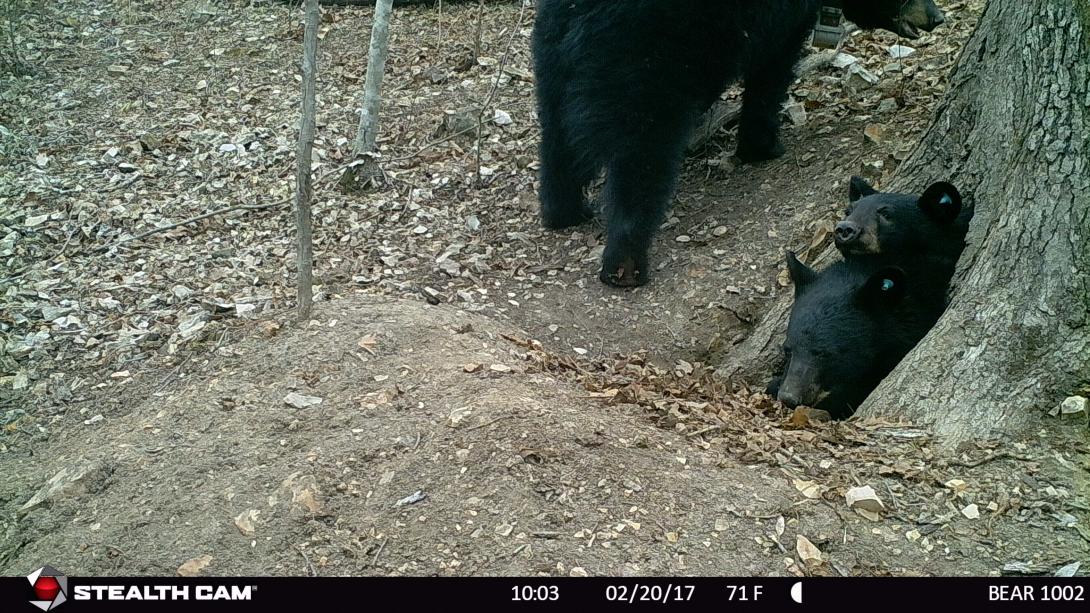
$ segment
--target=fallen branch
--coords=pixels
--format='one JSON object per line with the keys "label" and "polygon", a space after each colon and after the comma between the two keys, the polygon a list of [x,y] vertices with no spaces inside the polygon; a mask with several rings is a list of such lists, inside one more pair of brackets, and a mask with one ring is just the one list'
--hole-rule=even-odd
{"label": "fallen branch", "polygon": [[384,539],[379,548],[375,554],[372,561],[372,566],[377,565],[377,562],[386,545],[388,538]]}
{"label": "fallen branch", "polygon": [[306,553],[302,548],[297,546],[296,549],[302,556],[306,564],[309,576],[314,577],[318,576],[317,572]]}
{"label": "fallen branch", "polygon": [[506,415],[503,415],[487,422],[479,424],[465,428],[465,431],[470,431],[486,427],[494,424],[510,416]]}
{"label": "fallen branch", "polygon": [[[445,143],[469,132],[477,130],[477,126],[473,125],[448,135],[435,141],[430,142],[422,146],[417,150],[412,153],[397,157],[385,160],[389,163],[402,161],[410,159],[437,145]],[[493,123],[494,119],[488,121]]]}
{"label": "fallen branch", "polygon": [[[212,211],[165,226],[155,228],[140,234],[117,241],[112,244],[97,248],[91,253],[100,253],[129,242],[138,240],[212,217],[240,210],[259,210],[277,207],[291,202],[294,196],[270,203],[250,205],[234,205]],[[324,173],[313,182],[315,186],[323,182],[352,165],[360,163],[358,160],[338,167]]]}
{"label": "fallen branch", "polygon": [[1033,461],[1033,458],[1020,456],[1008,451],[1001,451],[975,461],[965,462],[957,460],[948,461],[948,466],[958,466],[968,468],[974,468],[999,459],[1012,459],[1026,462]]}
{"label": "fallen branch", "polygon": [[114,243],[97,248],[91,253],[101,253],[129,242],[140,240],[147,237],[216,216],[240,210],[259,210],[279,206],[291,202],[292,196],[276,202],[256,205],[235,205],[212,211],[165,226],[155,228],[134,236],[119,240]]}
{"label": "fallen branch", "polygon": [[709,432],[719,430],[723,427],[719,425],[713,425],[690,433],[685,436],[688,438],[694,438]]}

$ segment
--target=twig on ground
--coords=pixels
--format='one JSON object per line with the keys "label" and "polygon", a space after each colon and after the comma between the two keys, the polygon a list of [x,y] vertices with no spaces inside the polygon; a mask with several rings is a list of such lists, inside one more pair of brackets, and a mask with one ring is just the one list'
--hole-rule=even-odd
{"label": "twig on ground", "polygon": [[378,561],[379,557],[383,551],[388,540],[388,538],[383,540],[378,550],[375,554],[372,561],[372,566],[376,566]]}
{"label": "twig on ground", "polygon": [[59,258],[64,256],[68,246],[73,238],[74,232],[68,234],[65,242],[59,250],[51,256],[45,260],[40,262],[34,262],[25,266],[20,270],[5,278],[0,280],[0,286],[8,283],[20,277],[30,270],[36,265],[43,264],[48,265]]}
{"label": "twig on ground", "polygon": [[407,160],[412,158],[435,146],[449,141],[457,137],[477,129],[477,126],[470,126],[439,139],[426,144],[421,147],[412,153],[386,160],[389,163]]}
{"label": "twig on ground", "polygon": [[306,564],[308,571],[309,576],[313,577],[317,577],[318,573],[311,562],[305,551],[302,547],[296,547],[297,551],[301,554]]}
{"label": "twig on ground", "polygon": [[212,211],[165,226],[155,228],[134,236],[119,240],[109,245],[102,246],[95,249],[91,253],[101,253],[130,242],[138,240],[212,217],[240,210],[258,210],[275,207],[291,202],[292,197],[275,202],[257,205],[235,205]]}
{"label": "twig on ground", "polygon": [[885,487],[890,497],[892,503],[895,509],[900,510],[900,503],[889,485],[888,481],[883,480],[883,484]]}
{"label": "twig on ground", "polygon": [[466,431],[475,430],[481,428],[486,427],[509,417],[508,415],[503,415],[487,422],[468,427],[465,429]]}
{"label": "twig on ground", "polygon": [[687,438],[694,438],[708,432],[721,429],[721,425],[714,425],[696,431],[691,433],[687,434]]}
{"label": "twig on ground", "polygon": [[1033,458],[1016,455],[1008,451],[1000,451],[984,458],[969,462],[965,462],[957,460],[948,461],[948,465],[953,466],[958,466],[968,468],[974,468],[998,459],[1013,459],[1023,461],[1033,461]]}

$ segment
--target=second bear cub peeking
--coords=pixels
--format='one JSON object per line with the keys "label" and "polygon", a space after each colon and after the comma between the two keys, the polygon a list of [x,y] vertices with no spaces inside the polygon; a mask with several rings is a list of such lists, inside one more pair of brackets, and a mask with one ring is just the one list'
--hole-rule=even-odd
{"label": "second bear cub peeking", "polygon": [[849,191],[849,204],[845,218],[834,227],[834,243],[845,260],[870,258],[909,269],[922,268],[920,273],[936,278],[943,284],[948,283],[965,244],[965,238],[974,210],[963,206],[962,196],[954,185],[946,182],[934,182],[920,195],[879,192],[860,177],[851,177]]}

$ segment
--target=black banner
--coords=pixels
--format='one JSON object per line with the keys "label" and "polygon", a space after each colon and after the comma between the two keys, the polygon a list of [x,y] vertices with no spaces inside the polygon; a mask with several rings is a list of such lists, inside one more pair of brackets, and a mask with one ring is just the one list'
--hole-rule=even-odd
{"label": "black banner", "polygon": [[1090,578],[802,578],[335,578],[265,577],[243,578],[167,578],[67,577],[48,567],[27,577],[0,577],[0,610],[13,613],[45,610],[77,613],[95,611],[334,611],[350,606],[350,610],[413,611],[573,611],[581,610],[610,611],[864,611],[868,613],[921,612],[956,609],[971,611],[1088,611]]}

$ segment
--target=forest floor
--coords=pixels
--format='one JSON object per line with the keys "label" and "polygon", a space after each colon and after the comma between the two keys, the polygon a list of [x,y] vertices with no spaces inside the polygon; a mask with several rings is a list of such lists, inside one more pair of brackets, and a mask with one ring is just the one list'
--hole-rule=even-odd
{"label": "forest floor", "polygon": [[[335,186],[354,134],[372,12],[366,8],[324,8],[319,56],[315,252],[319,302],[309,326],[294,325],[293,175],[302,31],[300,11],[278,2],[167,0],[60,0],[38,5],[16,27],[19,62],[5,54],[0,79],[0,496],[0,573],[21,575],[47,562],[70,574],[445,574],[932,575],[1069,572],[1090,564],[1086,427],[1075,419],[1043,416],[1024,440],[971,442],[948,453],[914,425],[863,419],[829,425],[800,419],[761,394],[730,388],[711,371],[785,285],[783,250],[819,250],[843,207],[849,174],[887,181],[921,134],[945,91],[947,75],[984,2],[948,2],[946,26],[913,42],[884,33],[855,33],[843,47],[877,82],[831,64],[804,77],[792,91],[804,112],[785,127],[786,158],[750,168],[732,163],[733,133],[724,129],[687,163],[673,211],[655,241],[653,282],[630,292],[603,287],[596,279],[603,238],[598,224],[562,233],[543,232],[536,220],[536,128],[529,46],[533,9],[488,3],[474,54],[479,11],[473,5],[395,10],[380,137],[384,187],[348,196]],[[848,507],[848,489],[869,486],[882,503],[873,512]],[[236,209],[134,240],[136,235],[228,207]],[[896,60],[888,49],[899,42],[916,52]],[[483,117],[478,161],[476,117]]]}

